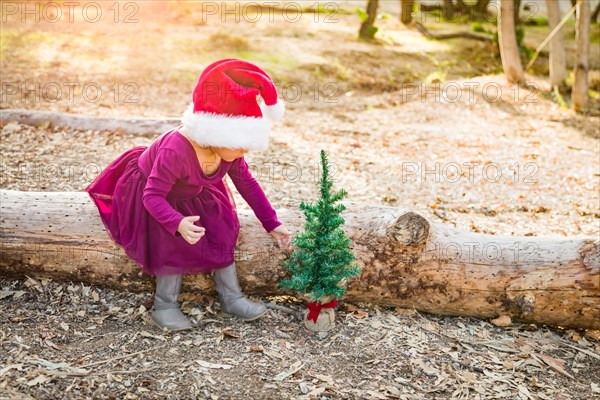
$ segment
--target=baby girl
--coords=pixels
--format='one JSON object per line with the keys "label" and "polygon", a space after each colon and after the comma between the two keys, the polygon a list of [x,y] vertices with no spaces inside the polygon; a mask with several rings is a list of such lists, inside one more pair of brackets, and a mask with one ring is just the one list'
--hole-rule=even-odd
{"label": "baby girl", "polygon": [[[126,151],[107,166],[86,189],[98,208],[102,220],[110,237],[125,250],[128,256],[139,264],[143,272],[157,277],[151,318],[159,327],[174,330],[191,329],[192,324],[179,308],[178,298],[184,274],[211,274],[214,280],[222,312],[249,321],[259,318],[267,311],[265,304],[251,301],[244,296],[238,282],[234,254],[240,227],[234,200],[225,178],[226,173],[242,197],[249,205],[267,233],[275,239],[280,247],[290,249],[292,233],[284,227],[256,179],[252,176],[244,156],[250,150],[268,149],[271,121],[282,119],[285,104],[278,98],[274,84],[266,72],[255,65],[238,59],[224,59],[209,65],[202,73],[193,91],[192,102],[183,115],[182,125],[162,134],[148,146],[137,146]],[[263,99],[262,104],[257,101],[258,94]]]}

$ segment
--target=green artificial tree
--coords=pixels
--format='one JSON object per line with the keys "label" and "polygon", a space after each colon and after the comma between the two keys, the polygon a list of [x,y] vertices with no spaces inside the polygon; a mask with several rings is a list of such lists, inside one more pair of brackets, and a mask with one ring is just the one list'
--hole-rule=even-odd
{"label": "green artificial tree", "polygon": [[[326,153],[321,149],[322,176],[320,182],[320,198],[315,204],[308,204],[302,201],[299,208],[304,212],[306,218],[304,231],[294,236],[292,243],[298,247],[284,264],[284,268],[290,271],[293,275],[278,282],[278,286],[295,291],[312,302],[307,304],[310,311],[307,320],[313,319],[316,324],[321,309],[328,308],[333,313],[332,307],[337,306],[337,299],[343,298],[346,293],[346,285],[348,279],[361,273],[354,254],[348,249],[352,243],[341,228],[345,221],[340,215],[345,209],[344,204],[335,204],[348,194],[343,188],[336,193],[331,193],[332,183],[329,177],[329,167]],[[333,323],[333,315],[330,322]]]}

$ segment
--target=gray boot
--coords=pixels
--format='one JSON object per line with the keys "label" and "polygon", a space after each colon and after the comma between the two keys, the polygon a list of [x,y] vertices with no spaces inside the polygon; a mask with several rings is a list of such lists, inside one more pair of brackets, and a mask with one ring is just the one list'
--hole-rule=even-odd
{"label": "gray boot", "polygon": [[189,329],[193,327],[190,321],[185,317],[181,311],[177,300],[180,292],[183,276],[181,275],[170,275],[166,276],[156,276],[156,289],[154,301],[154,305],[150,312],[151,318],[159,327],[177,331]]}
{"label": "gray boot", "polygon": [[224,314],[236,316],[246,321],[251,321],[259,318],[266,313],[267,309],[264,304],[250,301],[243,294],[238,281],[235,262],[227,267],[214,270],[211,274],[215,282],[216,288],[218,295],[221,310]]}

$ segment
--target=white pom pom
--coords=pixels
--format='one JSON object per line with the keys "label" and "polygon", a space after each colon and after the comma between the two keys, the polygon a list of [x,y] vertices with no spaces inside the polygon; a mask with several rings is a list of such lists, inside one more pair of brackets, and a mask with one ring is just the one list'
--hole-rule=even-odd
{"label": "white pom pom", "polygon": [[269,106],[263,103],[260,105],[263,116],[270,119],[272,121],[279,121],[282,119],[285,112],[285,104],[282,99],[278,99],[277,103],[273,105]]}

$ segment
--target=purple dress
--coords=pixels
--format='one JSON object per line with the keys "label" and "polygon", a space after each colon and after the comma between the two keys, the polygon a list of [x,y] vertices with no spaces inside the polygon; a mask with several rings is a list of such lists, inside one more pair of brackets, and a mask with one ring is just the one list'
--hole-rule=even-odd
{"label": "purple dress", "polygon": [[[85,190],[91,196],[99,211],[102,220],[111,239],[122,247],[130,258],[138,262],[143,272],[152,275],[192,274],[205,273],[227,266],[234,262],[234,252],[240,228],[235,202],[224,177],[227,173],[238,191],[252,209],[264,228],[268,232],[282,224],[259,184],[252,175],[243,156],[230,162],[223,160],[216,171],[208,176],[201,169],[194,146],[175,128],[162,134],[148,146],[138,146],[127,150],[105,168]],[[185,216],[201,216],[194,224],[205,228],[205,235],[193,245],[189,244],[177,230],[180,222]]]}

